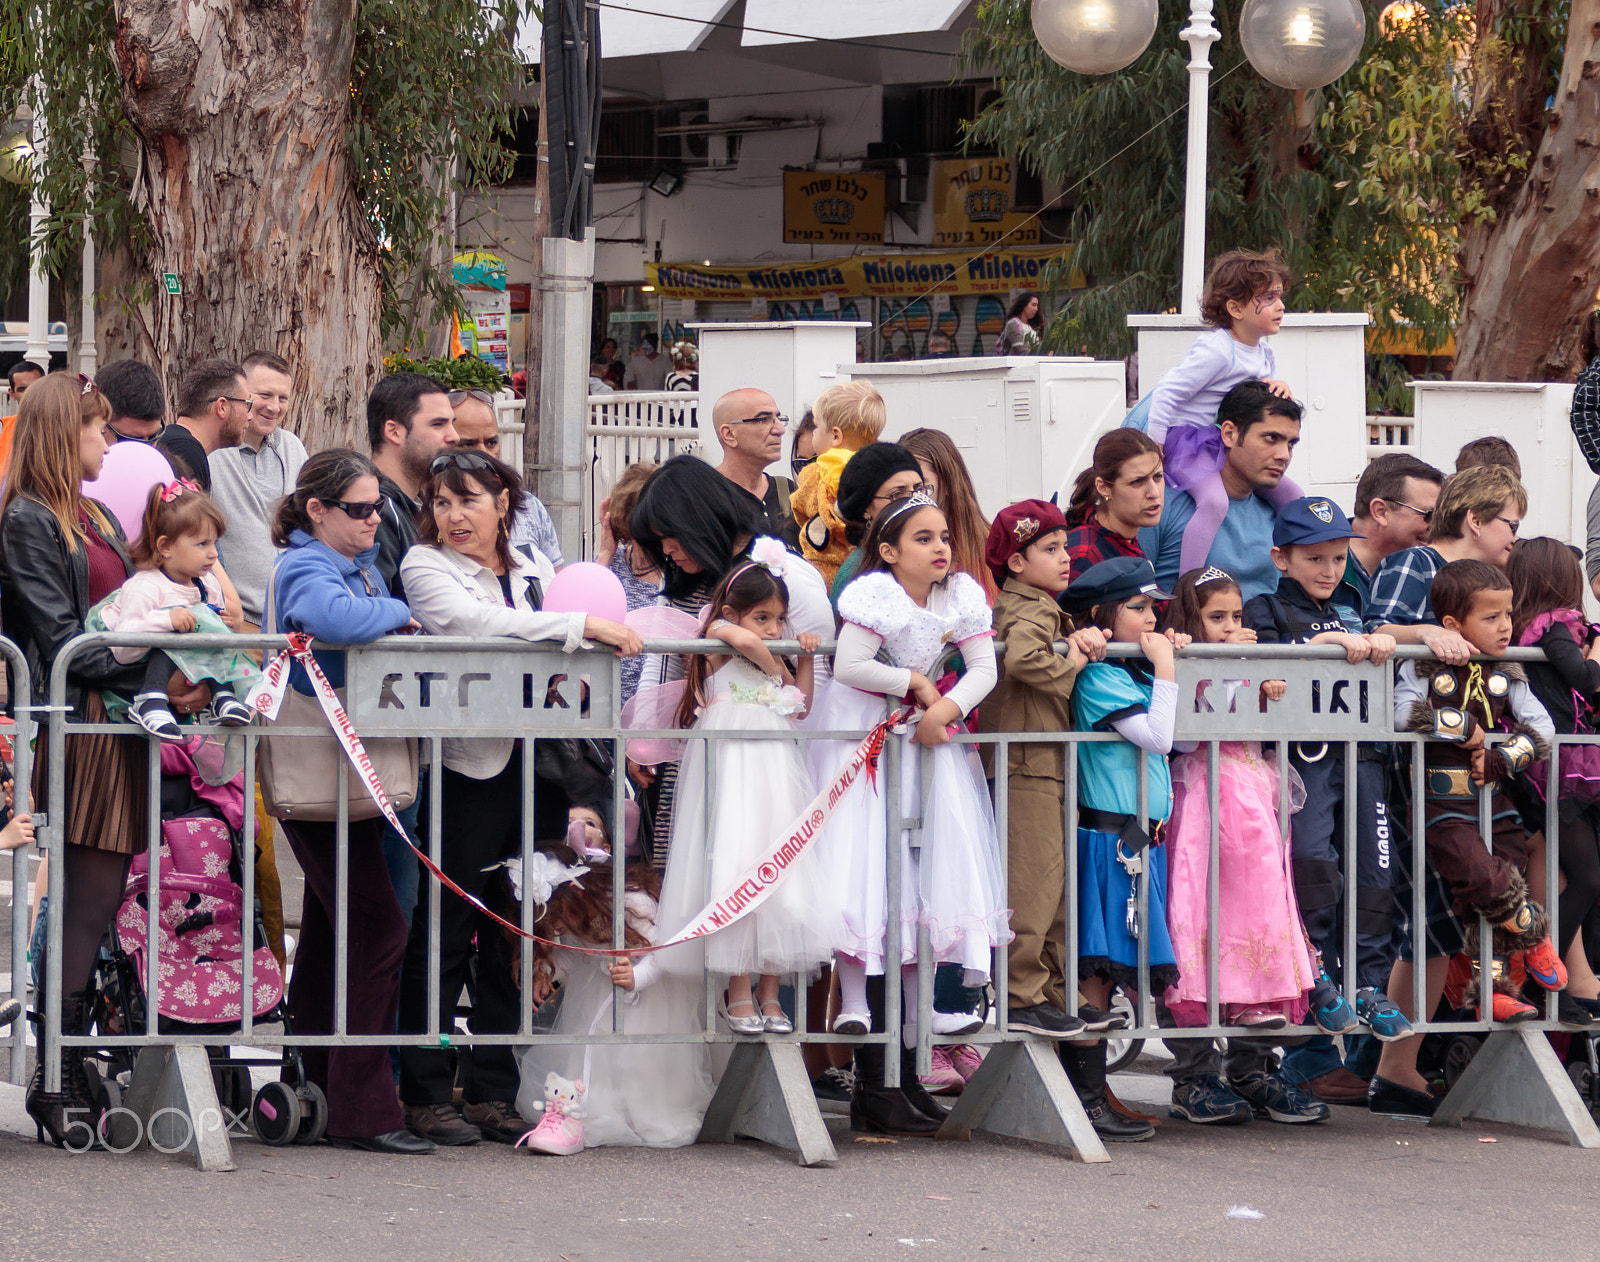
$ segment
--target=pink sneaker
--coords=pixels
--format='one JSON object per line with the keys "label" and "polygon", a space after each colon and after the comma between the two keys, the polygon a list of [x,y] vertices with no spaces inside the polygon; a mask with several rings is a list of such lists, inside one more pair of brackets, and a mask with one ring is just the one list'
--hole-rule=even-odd
{"label": "pink sneaker", "polygon": [[966,1080],[955,1067],[949,1055],[950,1048],[939,1045],[932,1048],[930,1073],[919,1078],[921,1084],[932,1094],[957,1094],[964,1088]]}
{"label": "pink sneaker", "polygon": [[555,1110],[547,1110],[536,1127],[524,1134],[514,1146],[526,1146],[530,1151],[556,1155],[572,1155],[582,1151],[584,1146],[582,1121],[565,1115]]}
{"label": "pink sneaker", "polygon": [[970,1081],[982,1064],[983,1058],[976,1048],[970,1045],[951,1045],[945,1048],[950,1057],[951,1064],[962,1077],[964,1081]]}

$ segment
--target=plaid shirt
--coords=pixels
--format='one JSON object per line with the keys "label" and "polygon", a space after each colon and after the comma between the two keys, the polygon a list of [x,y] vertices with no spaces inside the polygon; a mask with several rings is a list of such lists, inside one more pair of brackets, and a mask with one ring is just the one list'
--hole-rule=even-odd
{"label": "plaid shirt", "polygon": [[1126,538],[1104,527],[1092,514],[1084,525],[1069,530],[1067,534],[1067,547],[1071,562],[1071,579],[1075,581],[1092,566],[1106,560],[1121,556],[1144,557],[1144,553],[1137,538]]}
{"label": "plaid shirt", "polygon": [[1370,596],[1364,611],[1365,629],[1370,632],[1389,624],[1404,626],[1435,622],[1430,597],[1431,582],[1445,564],[1445,558],[1431,546],[1420,546],[1397,552],[1384,559],[1372,581]]}

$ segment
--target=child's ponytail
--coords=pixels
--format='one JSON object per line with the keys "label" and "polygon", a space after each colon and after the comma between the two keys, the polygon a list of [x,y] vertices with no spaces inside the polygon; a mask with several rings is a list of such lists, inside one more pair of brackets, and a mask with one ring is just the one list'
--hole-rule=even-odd
{"label": "child's ponytail", "polygon": [[223,514],[208,494],[189,478],[177,478],[170,482],[156,484],[148,493],[140,536],[130,544],[130,557],[138,569],[153,569],[160,563],[155,549],[157,541],[163,537],[174,540],[186,534],[198,532],[207,522],[215,527],[218,539],[225,533],[226,523]]}

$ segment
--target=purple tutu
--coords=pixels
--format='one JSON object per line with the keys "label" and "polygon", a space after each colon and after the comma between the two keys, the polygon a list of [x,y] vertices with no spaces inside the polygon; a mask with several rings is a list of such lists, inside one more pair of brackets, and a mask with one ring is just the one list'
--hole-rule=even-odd
{"label": "purple tutu", "polygon": [[1169,485],[1187,491],[1221,471],[1226,459],[1226,450],[1222,444],[1219,427],[1213,426],[1183,425],[1169,429],[1163,448],[1164,478]]}

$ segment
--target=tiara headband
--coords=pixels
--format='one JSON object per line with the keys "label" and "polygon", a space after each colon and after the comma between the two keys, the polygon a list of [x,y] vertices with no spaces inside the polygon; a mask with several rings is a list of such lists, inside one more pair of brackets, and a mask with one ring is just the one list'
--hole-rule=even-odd
{"label": "tiara headband", "polygon": [[918,491],[905,498],[894,501],[878,519],[880,528],[896,517],[906,512],[926,507],[939,508],[937,502],[924,491]]}
{"label": "tiara headband", "polygon": [[1210,566],[1201,573],[1195,582],[1196,588],[1213,582],[1222,581],[1234,582],[1233,577],[1225,571],[1215,566]]}

